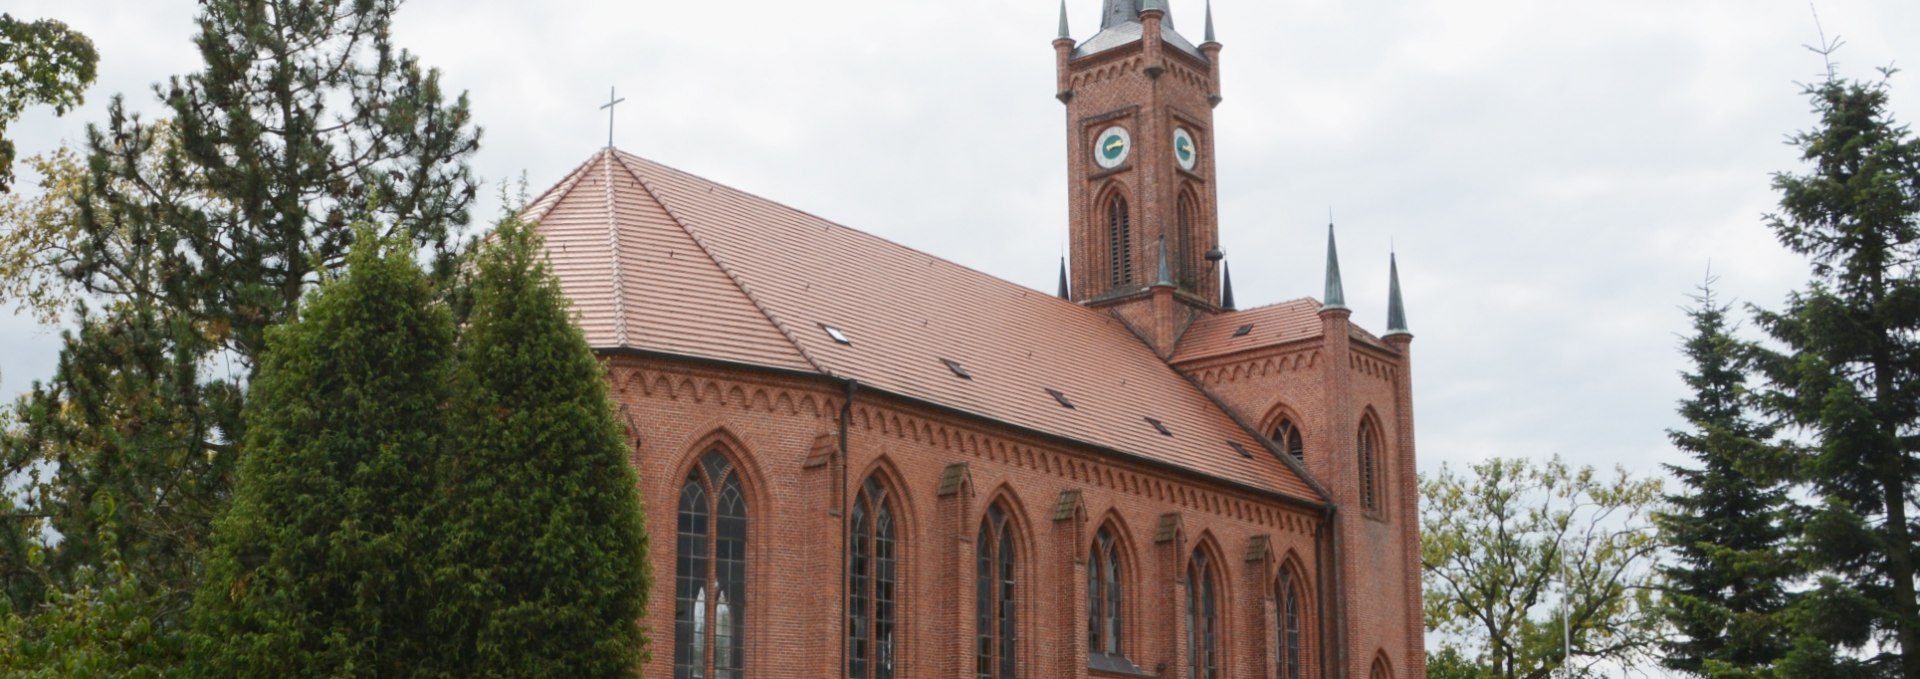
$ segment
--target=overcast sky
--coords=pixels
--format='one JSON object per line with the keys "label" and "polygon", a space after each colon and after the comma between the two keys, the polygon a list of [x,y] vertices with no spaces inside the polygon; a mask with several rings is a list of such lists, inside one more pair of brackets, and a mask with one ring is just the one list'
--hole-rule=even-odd
{"label": "overcast sky", "polygon": [[[1412,331],[1420,465],[1560,453],[1575,461],[1649,471],[1676,458],[1663,432],[1676,424],[1685,297],[1712,267],[1726,296],[1771,307],[1806,278],[1804,263],[1778,246],[1760,219],[1775,204],[1769,173],[1799,167],[1783,136],[1814,123],[1799,85],[1822,73],[1813,16],[1803,1],[1673,2],[1216,0],[1225,101],[1215,112],[1221,232],[1242,308],[1320,293],[1326,215],[1337,217],[1349,304],[1364,327],[1384,329],[1388,247],[1398,247]],[[537,193],[605,144],[607,88],[620,88],[616,138],[621,148],[1051,293],[1066,232],[1065,119],[1052,90],[1057,0],[675,1],[650,0],[411,0],[401,13],[396,40],[442,71],[451,90],[467,90],[484,136],[473,167],[490,182],[525,176]],[[196,69],[191,0],[9,0],[15,17],[60,19],[91,36],[101,52],[100,77],[83,108],[61,119],[37,108],[10,129],[23,157],[81,137],[114,93],[155,112],[150,84]],[[1818,9],[1827,32],[1847,40],[1837,59],[1844,76],[1873,77],[1877,65],[1920,66],[1920,2],[1824,0]],[[51,374],[58,332],[0,308],[0,397]],[[1903,121],[1920,121],[1920,71],[1895,77],[1894,110]],[[1075,38],[1096,30],[1100,0],[1068,0]],[[1171,0],[1176,26],[1198,42],[1201,0]]]}

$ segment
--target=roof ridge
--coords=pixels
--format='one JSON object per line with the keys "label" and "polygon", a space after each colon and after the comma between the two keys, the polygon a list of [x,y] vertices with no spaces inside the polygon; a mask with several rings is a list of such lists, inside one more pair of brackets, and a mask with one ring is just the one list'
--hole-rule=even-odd
{"label": "roof ridge", "polygon": [[841,222],[815,213],[724,182],[717,181],[656,161],[630,153],[616,150],[625,160],[636,160],[680,175],[711,187],[721,188],[764,203],[814,219],[864,238],[883,243],[977,274],[990,280],[1027,291],[1034,291],[1058,304],[1098,313],[1098,311],[1074,301],[1062,299],[1042,289],[1032,288],[975,267]]}
{"label": "roof ridge", "polygon": [[598,153],[574,168],[558,183],[527,204],[526,212],[519,216],[523,221],[536,222],[543,218],[576,187],[580,179],[596,160]]}
{"label": "roof ridge", "polygon": [[629,175],[633,177],[640,187],[695,244],[727,277],[742,294],[775,328],[807,363],[820,373],[832,375],[832,371],[827,369],[804,348],[793,331],[761,301],[739,274],[709,247],[704,238],[693,229],[639,171],[633,167],[628,158],[645,160],[610,148],[609,154],[619,154],[614,156]]}
{"label": "roof ridge", "polygon": [[612,270],[611,276],[614,330],[616,345],[629,346],[626,321],[627,315],[624,290],[624,268],[621,263],[618,212],[612,173],[613,151],[611,147],[602,152],[604,196],[607,224],[606,236]]}

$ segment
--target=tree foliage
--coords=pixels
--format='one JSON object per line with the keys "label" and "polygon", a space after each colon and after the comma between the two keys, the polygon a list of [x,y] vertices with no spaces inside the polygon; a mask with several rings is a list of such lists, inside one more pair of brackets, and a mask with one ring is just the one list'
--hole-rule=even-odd
{"label": "tree foliage", "polygon": [[431,502],[433,469],[445,447],[445,407],[454,334],[451,318],[414,262],[411,249],[383,244],[364,231],[344,276],[319,288],[300,319],[275,328],[246,413],[249,426],[232,504],[218,522],[206,575],[195,599],[193,655],[198,671],[206,677],[311,676],[408,676],[433,649],[424,634],[431,604],[419,561],[434,550],[422,515]]}
{"label": "tree foliage", "polygon": [[1813,277],[1806,289],[1790,295],[1783,310],[1757,312],[1758,321],[1783,350],[1765,352],[1759,366],[1772,386],[1767,405],[1814,439],[1797,467],[1815,501],[1800,522],[1802,554],[1819,580],[1797,600],[1790,615],[1797,640],[1784,665],[1795,676],[1895,676],[1920,679],[1920,606],[1915,593],[1915,494],[1920,465],[1920,293],[1920,142],[1888,113],[1888,81],[1864,82],[1830,79],[1806,88],[1819,124],[1791,138],[1807,168],[1774,176],[1781,209],[1767,220],[1781,243],[1810,259]]}
{"label": "tree foliage", "polygon": [[[474,184],[466,163],[478,142],[464,99],[443,96],[437,75],[392,43],[390,25],[399,0],[208,0],[199,4],[197,45],[205,67],[156,88],[171,112],[164,121],[143,121],[115,100],[104,123],[90,128],[81,163],[56,154],[47,158],[47,194],[12,204],[0,236],[9,246],[0,259],[0,294],[32,303],[49,316],[82,300],[94,306],[64,338],[60,371],[14,410],[15,426],[0,435],[1,486],[22,490],[0,529],[0,564],[14,611],[31,616],[89,573],[110,567],[91,536],[114,533],[123,565],[155,603],[150,624],[177,629],[201,575],[213,517],[230,496],[237,442],[246,438],[242,395],[258,366],[268,328],[290,319],[300,300],[318,281],[341,268],[360,222],[372,237],[431,255],[443,272],[451,271],[453,233],[466,222]],[[29,569],[27,556],[36,532],[49,529],[63,538],[42,543],[42,565]],[[102,524],[104,502],[118,504],[119,526]]]}
{"label": "tree foliage", "polygon": [[95,79],[98,55],[91,41],[84,35],[55,20],[24,21],[0,12],[0,193],[8,193],[13,182],[12,169],[16,153],[15,146],[6,133],[7,127],[31,105],[51,105],[59,116],[84,103],[83,92]]}
{"label": "tree foliage", "polygon": [[1572,469],[1557,457],[1544,463],[1498,458],[1475,464],[1462,476],[1446,466],[1421,480],[1423,563],[1427,629],[1443,634],[1443,646],[1452,646],[1453,672],[1467,676],[1540,679],[1563,666],[1563,631],[1570,630],[1572,669],[1585,675],[1600,663],[1631,664],[1643,661],[1658,639],[1659,620],[1654,608],[1658,573],[1651,567],[1659,546],[1647,524],[1661,499],[1658,479],[1636,479],[1622,470],[1603,478],[1591,468]]}
{"label": "tree foliage", "polygon": [[566,303],[531,226],[509,218],[478,251],[470,287],[472,308],[459,342],[449,416],[456,443],[439,468],[437,503],[428,514],[438,538],[433,577],[436,653],[443,675],[466,677],[502,676],[621,677],[635,673],[647,650],[639,625],[650,586],[643,515],[626,443],[608,396],[604,371],[566,312]]}
{"label": "tree foliage", "polygon": [[1661,610],[1675,633],[1662,643],[1665,667],[1702,677],[1737,679],[1765,677],[1790,646],[1781,614],[1788,602],[1788,587],[1799,572],[1789,548],[1788,512],[1791,508],[1784,477],[1782,446],[1773,442],[1779,427],[1749,415],[1755,395],[1746,387],[1751,351],[1731,334],[1727,306],[1715,300],[1710,281],[1702,286],[1689,313],[1693,330],[1682,346],[1694,369],[1682,375],[1693,394],[1678,409],[1690,428],[1668,432],[1675,446],[1692,457],[1694,466],[1665,465],[1681,487],[1667,498],[1667,509],[1654,517],[1670,555],[1660,569],[1665,581]]}

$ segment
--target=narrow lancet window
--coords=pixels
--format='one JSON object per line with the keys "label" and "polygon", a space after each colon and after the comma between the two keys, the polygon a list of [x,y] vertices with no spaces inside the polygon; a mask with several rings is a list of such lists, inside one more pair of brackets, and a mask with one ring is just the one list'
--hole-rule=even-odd
{"label": "narrow lancet window", "polygon": [[871,477],[865,482],[852,509],[849,546],[848,659],[848,679],[891,679],[895,677],[896,584],[898,571],[894,515],[886,488]]}
{"label": "narrow lancet window", "polygon": [[1379,464],[1375,441],[1376,436],[1371,419],[1363,419],[1357,434],[1356,444],[1358,468],[1360,480],[1360,497],[1363,509],[1369,512],[1377,512],[1381,509],[1380,494]]}
{"label": "narrow lancet window", "polygon": [[1123,589],[1119,547],[1111,530],[1105,526],[1098,530],[1087,564],[1089,653],[1111,656],[1122,656]]}
{"label": "narrow lancet window", "polygon": [[998,504],[990,506],[981,526],[976,544],[976,624],[977,628],[976,673],[978,679],[1016,679],[1016,555],[1007,515]]}
{"label": "narrow lancet window", "polygon": [[1194,679],[1217,679],[1219,675],[1219,624],[1215,578],[1205,551],[1195,550],[1187,574],[1187,639],[1189,654],[1189,678]]}
{"label": "narrow lancet window", "polygon": [[1271,439],[1288,454],[1297,460],[1304,461],[1304,449],[1302,435],[1299,427],[1289,419],[1283,419],[1276,427]]}
{"label": "narrow lancet window", "polygon": [[1280,570],[1275,589],[1276,620],[1278,624],[1276,639],[1276,676],[1280,679],[1303,679],[1304,664],[1302,637],[1303,617],[1303,593],[1300,583],[1291,568]]}
{"label": "narrow lancet window", "polygon": [[1109,198],[1106,205],[1110,254],[1109,258],[1111,273],[1110,285],[1116,289],[1133,283],[1132,251],[1130,227],[1130,215],[1126,201],[1120,196],[1116,194]]}
{"label": "narrow lancet window", "polygon": [[717,452],[705,455],[683,484],[677,515],[675,596],[674,676],[678,679],[741,679],[744,675],[746,550],[747,506],[739,477],[729,460]]}

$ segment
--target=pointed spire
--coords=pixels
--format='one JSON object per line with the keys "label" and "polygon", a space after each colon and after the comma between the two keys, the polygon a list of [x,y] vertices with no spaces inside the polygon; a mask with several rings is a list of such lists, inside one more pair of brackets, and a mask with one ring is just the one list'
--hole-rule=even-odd
{"label": "pointed spire", "polygon": [[1403,335],[1410,335],[1407,324],[1397,270],[1397,256],[1390,252],[1390,282],[1387,330],[1386,336]]}
{"label": "pointed spire", "polygon": [[1071,39],[1071,34],[1069,28],[1067,9],[1065,0],[1062,0],[1060,4],[1058,33],[1057,38]]}
{"label": "pointed spire", "polygon": [[1222,261],[1223,273],[1222,300],[1221,305],[1223,309],[1232,310],[1236,308],[1231,280],[1230,267]]}
{"label": "pointed spire", "polygon": [[1070,299],[1067,265],[1065,257],[1062,256],[1059,274],[1058,293],[1059,298],[1064,299]]}
{"label": "pointed spire", "polygon": [[1323,310],[1338,309],[1345,309],[1344,294],[1340,271],[1334,234],[1334,227],[1330,220],[1328,235],[1325,289],[1323,296]]}
{"label": "pointed spire", "polygon": [[1165,235],[1158,238],[1158,271],[1155,286],[1173,286]]}
{"label": "pointed spire", "polygon": [[1211,0],[1208,0],[1206,4],[1205,15],[1204,42],[1217,42],[1214,26],[1213,15],[1211,8]]}

